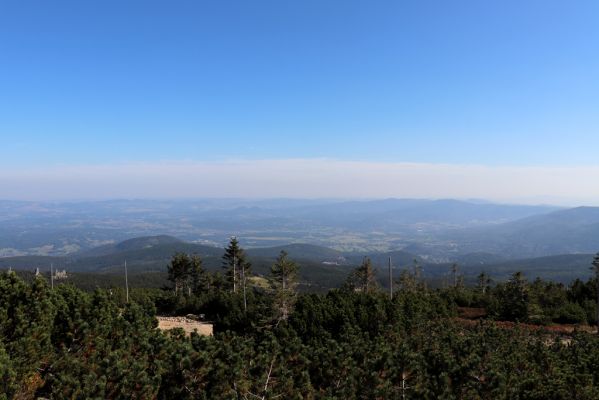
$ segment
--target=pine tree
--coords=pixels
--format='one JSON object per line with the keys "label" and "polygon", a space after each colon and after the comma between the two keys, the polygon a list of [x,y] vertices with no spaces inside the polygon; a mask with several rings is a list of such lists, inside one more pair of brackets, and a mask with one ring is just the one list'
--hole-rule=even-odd
{"label": "pine tree", "polygon": [[191,261],[188,255],[183,253],[177,253],[171,258],[171,262],[168,266],[168,278],[174,285],[175,294],[179,294],[179,292],[186,288],[191,270]]}
{"label": "pine tree", "polygon": [[17,380],[17,374],[12,366],[12,362],[3,345],[0,340],[0,400],[3,400],[9,398],[13,398],[14,393],[18,390]]}
{"label": "pine tree", "polygon": [[427,289],[426,280],[424,279],[423,268],[418,259],[414,258],[413,261],[413,268],[416,285],[418,290],[425,290]]}
{"label": "pine tree", "polygon": [[276,261],[271,268],[271,276],[270,283],[273,290],[275,298],[273,304],[276,320],[286,320],[291,312],[296,298],[297,276],[298,268],[297,264],[288,258],[288,254],[282,250]]}
{"label": "pine tree", "polygon": [[451,271],[453,280],[453,286],[455,289],[458,285],[458,272],[459,270],[458,265],[457,263],[453,263],[451,267]]}
{"label": "pine tree", "polygon": [[477,287],[480,292],[484,295],[487,291],[491,282],[491,280],[489,276],[484,272],[482,272],[478,275],[477,280]]}
{"label": "pine tree", "polygon": [[190,297],[192,293],[197,294],[202,290],[208,287],[208,275],[203,267],[201,258],[197,255],[190,256],[184,253],[176,253],[172,258],[168,268],[168,278],[174,285],[175,294],[184,293]]}
{"label": "pine tree", "polygon": [[401,289],[407,292],[415,292],[418,288],[418,283],[415,274],[411,271],[407,269],[402,269],[399,276],[397,283]]}
{"label": "pine tree", "polygon": [[203,267],[202,259],[197,255],[193,255],[190,259],[189,283],[189,287],[192,293],[199,294],[203,290],[207,290],[209,287],[209,277],[206,271]]}
{"label": "pine tree", "polygon": [[188,295],[191,294],[191,289],[190,280],[192,276],[192,261],[188,255],[184,253],[177,253],[171,258],[171,262],[168,266],[168,278],[175,286],[175,295],[182,291],[186,290]]}
{"label": "pine tree", "polygon": [[377,288],[376,274],[374,269],[373,269],[371,260],[367,257],[364,257],[362,264],[351,273],[346,283],[346,287],[358,291],[369,293],[373,291]]}
{"label": "pine tree", "polygon": [[515,272],[505,284],[498,286],[496,296],[499,302],[499,317],[506,320],[523,322],[527,321],[529,312],[530,296],[527,280],[522,272]]}
{"label": "pine tree", "polygon": [[244,290],[248,278],[250,274],[251,265],[247,260],[244,250],[239,245],[239,243],[236,237],[232,237],[228,245],[222,258],[223,260],[223,267],[226,271],[225,274],[233,293]]}

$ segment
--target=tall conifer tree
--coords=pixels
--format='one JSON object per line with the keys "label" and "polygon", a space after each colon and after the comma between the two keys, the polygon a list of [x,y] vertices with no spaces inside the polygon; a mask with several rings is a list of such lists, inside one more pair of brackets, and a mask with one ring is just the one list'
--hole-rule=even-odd
{"label": "tall conifer tree", "polygon": [[286,320],[291,312],[296,298],[297,276],[298,268],[297,264],[288,258],[288,254],[282,250],[276,261],[271,268],[271,288],[273,289],[275,297],[274,302],[274,309],[277,320]]}
{"label": "tall conifer tree", "polygon": [[374,291],[377,288],[376,273],[373,267],[370,258],[364,257],[362,264],[351,273],[347,280],[346,285],[350,288],[367,293]]}
{"label": "tall conifer tree", "polygon": [[239,243],[236,237],[232,237],[228,245],[222,258],[223,260],[223,267],[225,271],[226,278],[229,283],[231,290],[235,293],[243,291],[243,289],[247,281],[247,279],[250,275],[251,265],[247,260],[245,252],[239,245]]}

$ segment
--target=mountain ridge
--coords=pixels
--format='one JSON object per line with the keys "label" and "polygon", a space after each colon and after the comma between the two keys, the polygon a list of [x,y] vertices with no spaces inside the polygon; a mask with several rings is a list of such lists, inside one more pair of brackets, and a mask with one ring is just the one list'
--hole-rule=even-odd
{"label": "mountain ridge", "polygon": [[[163,235],[156,236],[132,238],[109,246],[99,246],[100,252],[87,252],[88,256],[68,257],[44,256],[25,256],[0,258],[0,269],[12,268],[22,270],[49,270],[50,264],[54,264],[54,268],[75,272],[96,273],[119,273],[126,259],[131,273],[164,272],[172,255],[177,252],[201,255],[206,268],[213,271],[221,270],[223,248],[207,246],[199,244],[186,242],[177,238]],[[301,267],[301,274],[305,282],[316,285],[324,283],[318,280],[323,280],[329,284],[339,284],[351,269],[359,265],[364,257],[370,257],[374,267],[382,273],[386,271],[389,256],[395,271],[412,267],[415,262],[423,266],[426,278],[441,278],[446,277],[452,263],[431,263],[414,254],[400,250],[388,252],[344,252],[311,244],[294,243],[288,245],[246,249],[248,258],[252,262],[254,271],[260,275],[266,275],[281,250],[285,250]],[[531,278],[539,276],[556,280],[566,283],[576,278],[584,278],[590,276],[590,264],[594,254],[590,252],[581,254],[565,254],[517,259],[499,259],[492,254],[482,253],[467,254],[462,259],[458,259],[460,271],[464,273],[471,279],[482,271],[490,272],[496,279],[507,279],[512,272],[522,271]]]}

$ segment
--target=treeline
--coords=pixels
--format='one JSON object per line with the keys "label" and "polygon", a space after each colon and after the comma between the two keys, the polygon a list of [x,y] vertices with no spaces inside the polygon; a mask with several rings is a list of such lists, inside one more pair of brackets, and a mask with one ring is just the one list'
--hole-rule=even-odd
{"label": "treeline", "polygon": [[[596,277],[585,281],[577,279],[569,285],[536,279],[530,282],[522,272],[515,272],[506,282],[496,282],[486,273],[480,273],[474,285],[467,286],[458,265],[454,263],[449,270],[449,281],[443,286],[432,291],[442,297],[446,303],[454,307],[474,307],[484,309],[488,319],[545,325],[553,323],[597,325],[599,293]],[[254,290],[265,291],[277,299],[280,317],[286,318],[291,313],[298,285],[298,266],[283,251],[272,267],[270,276],[264,277],[252,276],[251,266],[237,240],[233,238],[225,250],[222,273],[209,272],[202,268],[202,260],[196,255],[176,254],[168,267],[169,277],[176,295],[160,302],[159,312],[174,314],[187,312],[205,314],[214,319],[218,319],[220,314],[214,314],[217,309],[211,301],[218,293],[229,292],[236,295],[244,305],[243,313],[247,313],[247,297],[255,295]],[[382,287],[380,272],[375,269],[370,259],[365,257],[360,266],[349,272],[346,281],[339,289],[364,293],[389,292],[389,286]],[[430,289],[424,276],[422,266],[415,260],[411,267],[403,269],[393,284],[396,290],[422,292]],[[591,264],[597,275],[599,271],[599,254]]]}
{"label": "treeline", "polygon": [[[298,294],[296,288],[298,266],[283,253],[273,265],[269,278],[256,282],[238,244],[231,244],[223,260],[223,274],[204,272],[199,257],[177,254],[169,266],[171,289],[132,289],[128,303],[123,290],[98,290],[89,293],[64,284],[52,290],[41,276],[27,283],[13,273],[0,274],[0,398],[13,399],[255,399],[599,399],[599,339],[594,335],[576,331],[568,340],[524,327],[502,328],[491,320],[507,318],[530,323],[541,314],[545,322],[553,319],[563,304],[578,305],[584,310],[596,287],[595,281],[577,282],[568,287],[540,281],[528,282],[520,275],[507,282],[494,285],[484,275],[476,287],[466,287],[456,278],[451,288],[429,289],[417,268],[403,273],[398,279],[393,297],[376,286],[376,272],[367,259],[352,273],[343,287],[321,294]],[[186,336],[179,329],[165,334],[156,329],[155,313],[202,314],[215,324],[215,337]],[[458,306],[485,307],[491,318],[466,325],[456,318]]]}
{"label": "treeline", "polygon": [[584,282],[578,279],[569,285],[536,279],[532,281],[528,281],[522,272],[515,272],[508,281],[498,283],[492,286],[488,283],[468,288],[459,286],[444,291],[456,305],[468,307],[480,307],[485,309],[489,317],[497,320],[521,322],[544,325],[555,323],[564,324],[586,324],[593,325],[597,323],[597,280],[594,278]]}

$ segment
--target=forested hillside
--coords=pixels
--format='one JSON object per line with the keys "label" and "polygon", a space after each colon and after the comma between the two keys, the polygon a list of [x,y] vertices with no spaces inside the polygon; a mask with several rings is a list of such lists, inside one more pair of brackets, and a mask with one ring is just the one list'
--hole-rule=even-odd
{"label": "forested hillside", "polygon": [[[247,249],[247,254],[256,275],[265,276],[281,250],[285,251],[302,266],[300,273],[300,284],[302,289],[319,291],[337,287],[343,282],[351,269],[360,264],[364,257],[368,257],[376,269],[386,271],[391,257],[394,273],[399,274],[403,269],[412,267],[415,262],[422,266],[424,279],[437,286],[447,281],[452,264],[457,262],[468,283],[473,282],[482,270],[498,281],[504,281],[514,272],[523,271],[532,279],[539,277],[567,284],[576,278],[585,279],[590,276],[589,264],[593,254],[568,254],[527,259],[512,260],[492,254],[481,252],[465,254],[450,262],[437,262],[418,256],[416,248],[414,253],[403,250],[393,251],[345,252],[313,244],[295,243],[279,246]],[[127,261],[132,285],[147,285],[158,288],[165,284],[165,269],[174,253],[196,254],[202,258],[204,267],[211,271],[220,271],[223,248],[187,242],[171,236],[161,235],[133,238],[121,242],[104,245],[69,256],[34,256],[0,257],[0,270],[16,269],[22,271],[33,272],[37,269],[48,275],[52,264],[55,269],[66,270],[69,275],[69,281],[80,287],[107,287],[111,285],[122,285],[124,261]],[[383,280],[382,285],[388,284]]]}
{"label": "forested hillside", "polygon": [[537,257],[573,253],[589,253],[599,247],[599,207],[578,207],[573,209],[559,210],[551,213],[532,216],[519,220],[493,226],[481,227],[469,230],[460,230],[456,232],[446,233],[444,237],[457,242],[460,252],[482,251],[500,255],[509,258],[522,258]]}

